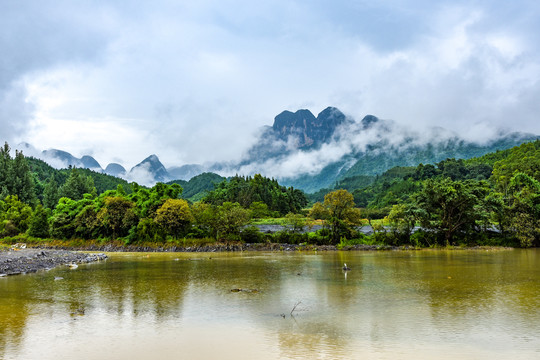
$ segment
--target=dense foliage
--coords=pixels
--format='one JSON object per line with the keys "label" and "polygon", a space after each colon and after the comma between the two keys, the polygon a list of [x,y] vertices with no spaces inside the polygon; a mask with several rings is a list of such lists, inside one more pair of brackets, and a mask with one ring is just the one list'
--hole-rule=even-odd
{"label": "dense foliage", "polygon": [[[0,184],[2,191],[0,202],[0,237],[13,236],[24,233],[36,238],[75,239],[121,239],[125,242],[146,241],[160,242],[183,237],[212,237],[218,239],[240,239],[244,228],[253,216],[264,217],[274,212],[280,213],[297,212],[308,203],[302,191],[280,186],[276,181],[256,175],[252,178],[233,178],[230,182],[215,174],[202,174],[187,182],[191,197],[208,192],[208,200],[191,204],[181,198],[183,190],[178,183],[164,184],[159,182],[151,188],[142,187],[135,183],[129,184],[123,180],[88,170],[75,168],[56,170],[39,160],[24,158],[21,152],[16,152],[16,158],[11,158],[8,143],[0,151]],[[96,182],[100,184],[101,191],[97,190]],[[217,189],[213,190],[217,182]]]}
{"label": "dense foliage", "polygon": [[[326,244],[368,241],[358,228],[367,220],[374,232],[369,241],[393,245],[411,244],[415,246],[505,244],[527,247],[540,245],[540,140],[507,150],[468,160],[447,159],[435,164],[420,164],[415,167],[396,167],[374,177],[358,176],[338,183],[347,189],[333,189],[317,195],[323,198],[315,203],[309,213],[310,220],[300,213],[309,201],[301,190],[281,186],[276,180],[257,175],[250,177],[235,176],[227,181],[215,174],[203,174],[184,184],[191,184],[191,194],[206,194],[201,201],[188,202],[181,186],[176,183],[167,184],[159,183],[150,188],[82,169],[55,170],[35,159],[26,159],[18,150],[12,158],[7,142],[0,151],[0,237],[10,237],[22,234],[36,238],[121,240],[127,243],[140,241],[161,242],[190,238],[205,238],[252,241],[273,241]],[[288,229],[273,236],[261,234],[256,228],[247,226],[251,220],[270,216],[284,216],[283,223]],[[308,234],[303,232],[307,225],[319,221],[323,229]]]}
{"label": "dense foliage", "polygon": [[222,182],[204,198],[205,202],[216,205],[222,204],[226,202],[238,203],[243,207],[248,208],[254,203],[260,202],[266,204],[269,210],[284,215],[291,212],[295,214],[308,204],[308,200],[302,191],[291,187],[287,188],[278,184],[277,180],[264,177],[257,173],[254,177],[248,177],[236,176]]}
{"label": "dense foliage", "polygon": [[23,202],[27,204],[34,204],[36,200],[34,185],[34,180],[25,158],[21,152],[17,151],[13,159],[10,154],[11,149],[7,143],[5,144],[0,150],[0,199],[4,199],[6,196],[11,195],[15,196]]}
{"label": "dense foliage", "polygon": [[[396,168],[386,172],[369,185],[353,191],[356,205],[364,208],[364,218],[384,218],[391,223],[390,240],[385,240],[393,243],[406,243],[415,242],[420,245],[464,243],[471,244],[482,242],[486,236],[498,238],[511,244],[513,239],[517,239],[522,246],[540,246],[540,206],[538,181],[540,180],[540,140],[507,150],[485,155],[479,158],[468,160],[447,159],[436,164],[421,164],[414,168]],[[412,236],[411,225],[420,225],[422,230]],[[403,231],[395,231],[399,228],[407,229]]]}

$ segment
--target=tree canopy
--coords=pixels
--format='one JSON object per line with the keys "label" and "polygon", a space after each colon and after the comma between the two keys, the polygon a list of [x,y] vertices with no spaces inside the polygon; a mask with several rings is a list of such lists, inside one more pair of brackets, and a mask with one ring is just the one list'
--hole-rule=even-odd
{"label": "tree canopy", "polygon": [[225,180],[216,186],[215,190],[210,192],[202,201],[215,205],[220,205],[226,202],[237,203],[243,207],[248,208],[255,202],[261,202],[267,205],[269,210],[274,211],[284,215],[290,212],[297,213],[308,204],[308,200],[302,191],[291,187],[285,187],[278,184],[277,180],[264,177],[259,174],[257,174],[252,177],[234,176],[229,180]]}

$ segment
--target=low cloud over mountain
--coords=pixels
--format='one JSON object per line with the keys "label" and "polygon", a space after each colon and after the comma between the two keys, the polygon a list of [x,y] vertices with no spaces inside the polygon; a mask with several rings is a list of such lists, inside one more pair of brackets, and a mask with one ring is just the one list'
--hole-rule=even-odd
{"label": "low cloud over mountain", "polygon": [[119,164],[109,164],[104,171],[92,156],[84,156],[79,159],[66,152],[58,150],[48,150],[40,153],[27,144],[22,147],[26,154],[41,158],[56,167],[77,166],[104,172],[146,185],[172,180],[187,180],[204,172],[214,172],[224,176],[231,176],[236,174],[249,175],[257,173],[276,178],[285,183],[309,191],[313,191],[332,185],[338,180],[348,176],[378,174],[394,166],[407,166],[440,161],[450,157],[467,158],[481,155],[494,150],[508,148],[538,137],[532,134],[498,131],[489,139],[480,143],[467,140],[465,136],[440,127],[433,127],[419,131],[389,120],[382,120],[373,115],[368,115],[357,121],[334,107],[328,107],[315,117],[309,110],[302,109],[295,112],[285,111],[275,117],[273,125],[263,128],[252,146],[239,161],[204,164],[181,164],[168,168],[163,165],[157,155],[151,155],[135,166],[128,172]]}

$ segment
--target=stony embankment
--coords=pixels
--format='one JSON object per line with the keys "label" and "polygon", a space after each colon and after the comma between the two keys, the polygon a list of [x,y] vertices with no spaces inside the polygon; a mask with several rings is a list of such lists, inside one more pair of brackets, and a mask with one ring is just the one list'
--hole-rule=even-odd
{"label": "stony embankment", "polygon": [[36,272],[40,270],[47,270],[58,266],[65,265],[74,266],[78,264],[87,263],[104,260],[108,257],[104,254],[98,254],[82,253],[64,250],[21,249],[12,250],[6,251],[0,251],[0,277],[9,275],[13,275]]}
{"label": "stony embankment", "polygon": [[[128,245],[112,244],[107,244],[99,245],[94,243],[86,245],[74,247],[70,246],[55,245],[50,247],[45,244],[40,245],[40,248],[47,249],[58,249],[88,251],[111,252],[230,252],[253,251],[334,251],[339,250],[335,245],[309,245],[291,244],[269,243],[218,243],[205,245],[187,246],[166,245],[160,244],[140,245],[132,244]],[[341,250],[347,251],[354,250],[364,251],[385,250],[395,250],[399,248],[385,245],[352,245],[343,247]]]}

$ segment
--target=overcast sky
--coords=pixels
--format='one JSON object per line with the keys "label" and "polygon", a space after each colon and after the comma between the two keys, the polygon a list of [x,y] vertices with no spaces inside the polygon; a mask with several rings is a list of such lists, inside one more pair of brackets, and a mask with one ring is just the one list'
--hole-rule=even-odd
{"label": "overcast sky", "polygon": [[90,153],[105,167],[108,162],[119,162],[128,168],[155,152],[166,166],[237,159],[254,140],[253,135],[264,125],[272,125],[274,116],[284,110],[310,109],[315,115],[328,106],[335,106],[358,120],[368,113],[411,127],[441,126],[459,131],[470,139],[484,140],[501,128],[540,134],[540,2],[536,0],[495,1],[491,0],[464,1],[402,0],[344,1],[305,0],[243,1],[211,0],[186,1],[158,0],[146,2],[124,1],[0,0],[0,137],[13,145],[25,141],[40,149],[59,148],[78,156]]}

